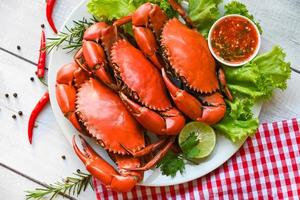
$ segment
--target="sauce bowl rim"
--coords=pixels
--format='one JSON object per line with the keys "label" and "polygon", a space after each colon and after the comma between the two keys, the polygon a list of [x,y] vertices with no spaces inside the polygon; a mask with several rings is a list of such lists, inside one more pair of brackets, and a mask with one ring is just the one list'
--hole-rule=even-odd
{"label": "sauce bowl rim", "polygon": [[[248,63],[255,58],[259,51],[261,46],[261,36],[258,28],[254,22],[248,18],[244,16],[237,14],[229,14],[218,19],[212,26],[209,31],[208,38],[208,43],[209,49],[212,54],[216,60],[223,64],[227,66],[234,67],[238,67],[244,65]],[[227,61],[221,57],[215,54],[215,53],[212,47],[211,42],[212,33],[214,30],[217,24],[219,24],[219,22],[230,17],[240,17],[247,20],[248,21],[252,24],[258,37],[258,43],[255,50],[249,58],[240,62],[232,63]]]}

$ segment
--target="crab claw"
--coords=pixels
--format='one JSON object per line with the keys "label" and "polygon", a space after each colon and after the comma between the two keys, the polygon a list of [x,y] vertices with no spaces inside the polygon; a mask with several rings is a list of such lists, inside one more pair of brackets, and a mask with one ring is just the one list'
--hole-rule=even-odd
{"label": "crab claw", "polygon": [[189,118],[194,119],[199,118],[197,117],[202,116],[202,108],[201,110],[202,105],[197,99],[184,90],[182,90],[176,87],[168,78],[164,69],[162,69],[162,75],[163,79],[172,98],[178,109],[180,110],[188,116]]}
{"label": "crab claw", "polygon": [[74,150],[75,152],[86,167],[87,171],[88,171],[96,178],[100,180],[102,184],[103,184],[108,188],[114,191],[121,192],[128,192],[133,189],[133,188],[137,183],[139,179],[139,177],[135,176],[123,176],[118,173],[112,166],[96,153],[86,141],[80,136],[81,141],[83,148],[83,152],[81,151],[77,145],[75,140],[75,136],[74,136],[72,141]]}
{"label": "crab claw", "polygon": [[78,84],[88,78],[85,75],[81,70],[76,63],[72,62],[63,66],[57,73],[56,94],[57,101],[61,110],[79,132],[83,132],[83,131],[78,120],[75,112],[76,110],[75,102],[76,100],[76,90],[73,84],[74,81],[77,85]]}
{"label": "crab claw", "polygon": [[60,108],[64,114],[66,118],[70,119],[69,120],[73,125],[79,132],[82,132],[82,130],[78,120],[75,112],[76,108],[75,104],[76,96],[76,92],[74,87],[72,86],[60,84],[57,84],[56,87],[56,93],[57,101],[59,105]]}
{"label": "crab claw", "polygon": [[96,23],[89,27],[84,33],[83,39],[85,40],[89,40],[99,42],[100,38],[101,40],[102,32],[103,30],[109,26],[104,22],[99,22],[97,23]]}
{"label": "crab claw", "polygon": [[177,109],[173,108],[170,109],[166,111],[159,114],[145,107],[141,106],[128,98],[125,94],[121,93],[120,92],[120,96],[123,101],[129,110],[140,124],[146,129],[158,135],[177,135],[183,127],[185,123],[185,119]]}
{"label": "crab claw", "polygon": [[140,6],[132,15],[124,17],[115,21],[113,25],[116,26],[120,26],[132,22],[133,35],[140,49],[143,53],[158,69],[162,68],[164,64],[162,59],[159,55],[159,51],[158,44],[155,38],[159,36],[164,25],[168,19],[167,16],[161,9],[158,5],[152,4],[148,2]]}
{"label": "crab claw", "polygon": [[202,116],[197,118],[196,120],[202,122],[206,123],[210,125],[216,124],[218,122],[223,118],[226,112],[226,105],[223,96],[219,93],[213,93],[213,94],[203,97],[203,101],[210,105],[206,106],[203,106],[203,114]]}
{"label": "crab claw", "polygon": [[[75,60],[78,65],[83,69],[93,74],[109,87],[114,88],[115,84],[113,79],[111,75],[108,71],[107,64],[106,56],[103,48],[97,42],[85,40],[83,42],[82,49],[77,52],[75,56]],[[81,58],[83,57],[85,62],[83,64]]]}
{"label": "crab claw", "polygon": [[213,93],[213,94],[202,97],[203,101],[208,105],[202,105],[198,99],[191,95],[187,92],[176,87],[168,78],[164,69],[162,69],[162,75],[168,90],[172,98],[178,109],[190,118],[194,120],[206,123],[210,125],[216,124],[218,122],[224,117],[226,111],[226,107],[225,102],[221,94],[217,93]]}

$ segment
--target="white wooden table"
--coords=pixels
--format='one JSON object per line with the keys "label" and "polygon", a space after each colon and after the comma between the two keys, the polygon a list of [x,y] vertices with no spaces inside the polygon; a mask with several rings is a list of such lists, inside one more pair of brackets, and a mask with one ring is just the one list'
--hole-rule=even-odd
{"label": "white wooden table", "polygon": [[[24,190],[29,190],[39,186],[38,182],[52,183],[72,174],[77,168],[82,168],[82,164],[74,155],[70,145],[64,137],[54,118],[49,105],[38,119],[38,126],[35,130],[33,146],[29,145],[27,138],[27,123],[29,115],[35,104],[47,89],[36,78],[34,82],[30,82],[30,77],[34,76],[38,54],[41,28],[40,24],[47,24],[45,18],[45,0],[0,0],[0,126],[0,199],[9,199],[16,200],[25,198]],[[264,36],[270,40],[281,45],[286,51],[293,68],[300,71],[300,11],[300,0],[248,0],[244,2],[260,22],[264,30]],[[300,73],[293,72],[287,91],[276,91],[272,99],[265,103],[260,118],[261,122],[268,122],[296,117],[300,117],[300,94],[299,90],[300,80]],[[56,26],[60,28],[65,19],[81,0],[58,0],[54,15]],[[80,195],[78,199],[95,199],[94,193],[90,190]],[[47,25],[47,37],[51,36],[51,32]],[[20,110],[25,114],[21,117],[16,114]],[[14,92],[18,93],[18,98],[13,97]],[[9,99],[4,97],[6,93],[10,95]],[[66,160],[61,159],[62,154],[66,156]],[[13,114],[17,115],[17,119],[12,119]],[[17,50],[17,45],[21,45],[21,50]]]}

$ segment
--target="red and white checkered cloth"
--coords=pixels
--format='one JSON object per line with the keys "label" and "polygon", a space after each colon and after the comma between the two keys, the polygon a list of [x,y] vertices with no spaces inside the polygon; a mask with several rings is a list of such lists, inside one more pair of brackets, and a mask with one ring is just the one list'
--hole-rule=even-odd
{"label": "red and white checkered cloth", "polygon": [[300,122],[299,118],[287,121],[277,122],[266,124],[262,124],[254,137],[248,139],[238,152],[230,159],[220,167],[206,176],[190,182],[178,185],[166,187],[150,187],[138,186],[132,191],[128,193],[118,193],[107,190],[99,181],[94,180],[96,195],[97,199],[187,199],[299,199],[300,195],[300,134],[299,130]]}

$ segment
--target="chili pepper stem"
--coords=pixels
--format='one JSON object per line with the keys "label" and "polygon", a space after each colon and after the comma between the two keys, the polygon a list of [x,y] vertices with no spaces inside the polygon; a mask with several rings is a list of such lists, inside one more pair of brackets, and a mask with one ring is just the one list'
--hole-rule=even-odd
{"label": "chili pepper stem", "polygon": [[47,85],[45,78],[39,78],[40,81],[44,86],[48,87],[48,83]]}

